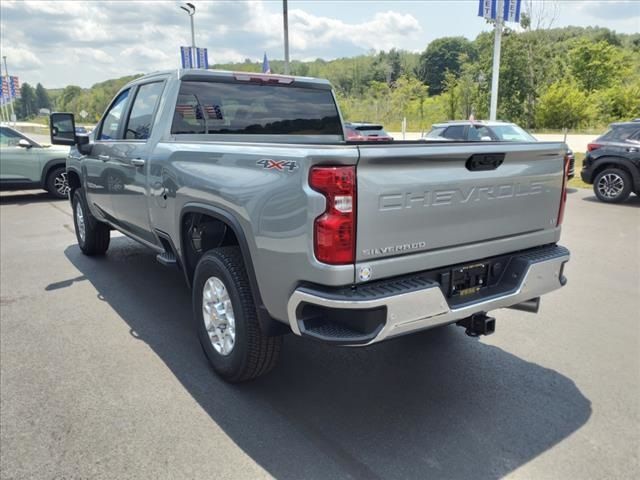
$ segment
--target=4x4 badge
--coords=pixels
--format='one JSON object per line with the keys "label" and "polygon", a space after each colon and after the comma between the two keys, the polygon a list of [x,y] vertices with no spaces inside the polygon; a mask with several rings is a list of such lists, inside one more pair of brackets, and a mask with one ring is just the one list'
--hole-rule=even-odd
{"label": "4x4 badge", "polygon": [[292,171],[298,168],[297,162],[295,161],[278,160],[268,159],[261,159],[256,162],[256,164],[261,166],[265,169],[271,169],[279,171]]}

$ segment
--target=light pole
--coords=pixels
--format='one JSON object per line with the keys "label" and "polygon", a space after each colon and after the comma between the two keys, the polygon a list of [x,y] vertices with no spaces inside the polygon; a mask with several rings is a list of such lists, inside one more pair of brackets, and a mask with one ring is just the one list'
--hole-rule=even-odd
{"label": "light pole", "polygon": [[191,55],[192,67],[195,65],[196,53],[195,35],[194,24],[194,18],[196,7],[191,3],[187,3],[179,8],[183,9],[188,14],[190,19],[191,33],[192,54]]}
{"label": "light pole", "polygon": [[494,38],[493,66],[492,71],[491,99],[490,100],[490,120],[495,122],[497,115],[499,80],[500,57],[501,53],[501,40],[504,20],[503,18],[504,0],[497,0],[496,21],[495,25]]}
{"label": "light pole", "polygon": [[287,0],[283,0],[283,16],[284,38],[284,49],[285,57],[284,70],[284,74],[288,75],[290,73],[289,56],[289,50],[288,27],[288,5]]}

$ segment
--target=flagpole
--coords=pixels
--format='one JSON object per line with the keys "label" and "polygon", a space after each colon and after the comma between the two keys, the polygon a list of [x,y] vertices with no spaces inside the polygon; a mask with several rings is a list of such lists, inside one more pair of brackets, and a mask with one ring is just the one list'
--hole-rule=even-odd
{"label": "flagpole", "polygon": [[495,121],[497,117],[498,94],[499,86],[499,74],[501,50],[501,41],[503,25],[504,0],[497,0],[496,23],[495,22],[494,43],[493,59],[492,80],[490,110],[490,120]]}
{"label": "flagpole", "polygon": [[8,85],[9,91],[9,103],[11,115],[10,120],[14,122],[14,127],[15,125],[15,114],[13,104],[13,99],[11,93],[11,78],[8,71],[7,64],[6,56],[3,56],[5,71],[6,80]]}
{"label": "flagpole", "polygon": [[288,27],[288,7],[287,0],[283,0],[283,16],[284,38],[284,49],[285,57],[284,70],[284,74],[288,75],[290,73],[289,56],[289,50]]}

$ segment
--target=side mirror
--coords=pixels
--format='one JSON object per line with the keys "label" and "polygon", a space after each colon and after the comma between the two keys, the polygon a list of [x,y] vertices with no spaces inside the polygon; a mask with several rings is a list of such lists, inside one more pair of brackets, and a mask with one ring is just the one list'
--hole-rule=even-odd
{"label": "side mirror", "polygon": [[20,139],[18,142],[17,146],[20,147],[25,148],[27,149],[32,148],[32,144],[30,142],[25,139]]}
{"label": "side mirror", "polygon": [[54,113],[50,115],[50,127],[51,143],[57,145],[66,145],[71,146],[76,144],[75,126],[74,115],[70,113]]}

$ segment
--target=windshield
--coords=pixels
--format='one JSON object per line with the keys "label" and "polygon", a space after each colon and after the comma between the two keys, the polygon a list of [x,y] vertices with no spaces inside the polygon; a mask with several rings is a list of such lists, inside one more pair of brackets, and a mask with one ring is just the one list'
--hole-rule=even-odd
{"label": "windshield", "polygon": [[516,125],[499,125],[493,126],[491,128],[498,140],[503,141],[532,142],[538,141],[534,137],[518,126]]}

